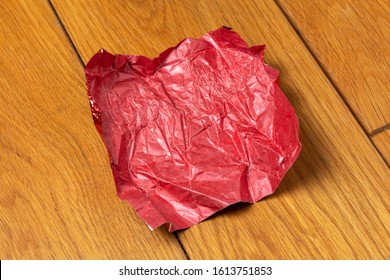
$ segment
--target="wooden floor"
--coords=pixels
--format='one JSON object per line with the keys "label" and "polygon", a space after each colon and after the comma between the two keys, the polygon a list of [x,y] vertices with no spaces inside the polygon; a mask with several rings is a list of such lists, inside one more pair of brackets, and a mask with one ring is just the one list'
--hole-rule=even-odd
{"label": "wooden floor", "polygon": [[[389,1],[312,0],[218,1],[168,1],[17,0],[0,2],[0,172],[0,259],[353,259],[390,259],[390,171],[390,84]],[[273,195],[253,205],[236,205],[189,229],[169,234],[164,227],[151,232],[130,206],[117,197],[106,150],[93,124],[86,93],[83,65],[102,47],[113,53],[141,54],[152,57],[186,37],[198,37],[223,25],[233,27],[250,45],[267,44],[266,62],[281,70],[281,86],[299,115],[303,148],[297,161]]]}

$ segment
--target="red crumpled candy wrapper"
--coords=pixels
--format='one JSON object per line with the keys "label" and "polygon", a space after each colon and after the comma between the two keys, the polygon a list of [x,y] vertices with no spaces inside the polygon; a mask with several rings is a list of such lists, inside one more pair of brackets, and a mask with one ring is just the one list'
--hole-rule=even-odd
{"label": "red crumpled candy wrapper", "polygon": [[301,148],[298,133],[298,120],[291,105],[279,86],[279,71],[264,63],[264,46],[249,47],[238,34],[226,28],[219,28],[198,39],[187,38],[174,47],[166,50],[153,60],[143,56],[111,54],[103,49],[93,56],[85,68],[89,98],[95,123],[103,138],[108,151],[119,197],[132,205],[140,217],[153,229],[168,222],[170,231],[191,227],[218,211],[236,202],[248,202],[253,203],[274,192],[286,172],[297,158]]}

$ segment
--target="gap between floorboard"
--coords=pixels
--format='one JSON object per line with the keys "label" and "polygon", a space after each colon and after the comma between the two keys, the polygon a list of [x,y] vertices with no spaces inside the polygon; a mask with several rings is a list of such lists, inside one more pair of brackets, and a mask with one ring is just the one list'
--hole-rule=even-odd
{"label": "gap between floorboard", "polygon": [[52,0],[48,0],[48,3],[52,10],[54,14],[64,33],[76,55],[77,56],[80,63],[83,67],[84,70],[85,66],[85,65],[74,43],[64,25],[55,8],[51,1]]}
{"label": "gap between floorboard", "polygon": [[330,75],[323,64],[315,54],[311,47],[309,43],[301,32],[294,20],[291,18],[279,2],[278,0],[274,0],[279,9],[284,16],[290,24],[311,55],[319,66],[338,94],[361,128],[364,132],[366,136],[370,141],[378,154],[387,166],[388,165],[384,157],[381,152],[378,148],[373,141],[371,137],[377,134],[385,131],[390,128],[390,124],[381,127],[371,132],[367,131],[352,109],[352,108],[346,99],[342,94],[340,89]]}

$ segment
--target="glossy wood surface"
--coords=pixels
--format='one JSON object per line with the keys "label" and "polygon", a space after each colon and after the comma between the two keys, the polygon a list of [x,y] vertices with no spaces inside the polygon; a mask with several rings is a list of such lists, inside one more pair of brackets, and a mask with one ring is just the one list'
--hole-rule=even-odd
{"label": "glossy wood surface", "polygon": [[[1,3],[0,7],[8,11],[0,19],[0,45],[5,56],[0,57],[0,104],[1,128],[0,195],[0,254],[0,258],[149,259],[183,258],[198,259],[390,259],[389,199],[390,171],[379,150],[388,152],[387,130],[371,138],[368,132],[386,123],[370,113],[377,110],[383,113],[382,104],[358,114],[348,97],[349,91],[328,78],[329,69],[337,70],[342,65],[322,61],[320,55],[309,50],[275,1],[107,1],[77,0],[49,2],[26,0],[19,3]],[[186,37],[197,37],[223,25],[233,27],[250,45],[267,44],[266,62],[281,70],[281,87],[297,111],[301,127],[302,153],[274,194],[253,205],[234,205],[192,228],[177,232],[177,237],[163,228],[151,232],[128,205],[117,198],[106,151],[93,125],[85,90],[83,70],[78,55],[84,64],[102,47],[113,53],[143,54],[152,58]],[[372,97],[375,105],[388,102],[386,95],[378,94]],[[385,66],[371,71],[380,84]],[[356,92],[357,99],[365,99],[365,92]],[[325,45],[329,38],[322,38]]]}

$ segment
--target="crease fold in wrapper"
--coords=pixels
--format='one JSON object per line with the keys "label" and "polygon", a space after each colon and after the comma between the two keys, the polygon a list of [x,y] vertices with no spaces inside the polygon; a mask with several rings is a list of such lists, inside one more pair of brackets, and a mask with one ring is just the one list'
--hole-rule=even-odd
{"label": "crease fold in wrapper", "polygon": [[220,28],[197,39],[187,38],[176,46],[165,51],[155,59],[132,55],[113,55],[103,49],[93,56],[85,68],[88,92],[94,121],[107,147],[119,197],[129,202],[144,221],[153,229],[168,222],[170,231],[191,227],[218,211],[236,202],[248,202],[253,203],[274,192],[286,172],[296,160],[301,149],[298,133],[298,120],[291,105],[279,87],[279,71],[264,63],[264,46],[249,47],[238,34],[225,28]]}

